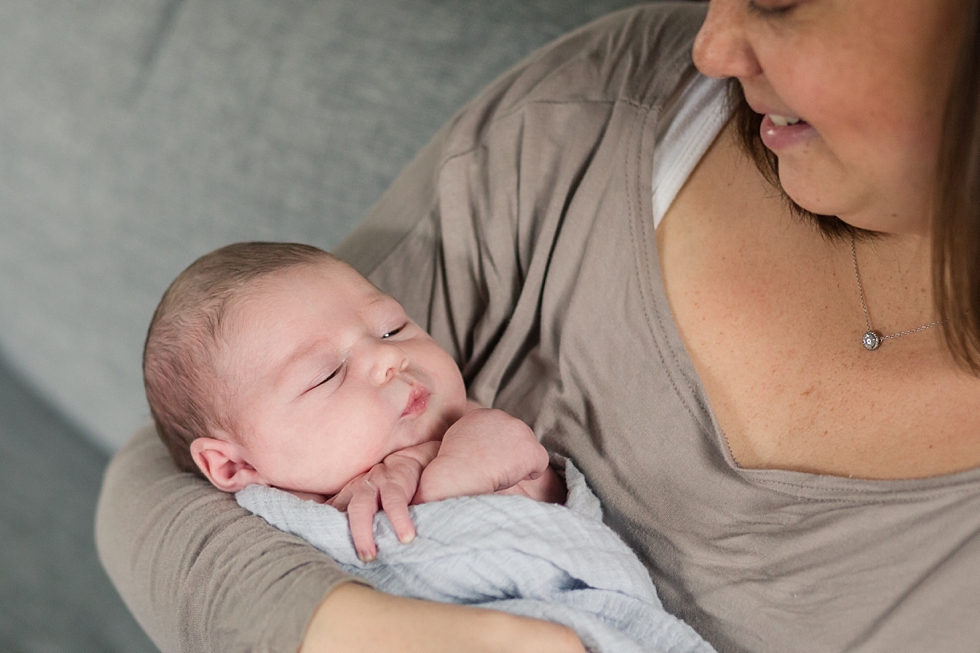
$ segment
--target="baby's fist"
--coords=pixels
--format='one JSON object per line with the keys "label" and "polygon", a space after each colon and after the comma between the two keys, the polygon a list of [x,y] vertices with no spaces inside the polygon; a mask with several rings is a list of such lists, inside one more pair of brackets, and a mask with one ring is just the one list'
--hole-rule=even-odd
{"label": "baby's fist", "polygon": [[526,479],[536,479],[548,469],[549,459],[548,453],[535,437],[533,431],[524,422],[496,409],[477,409],[466,414],[447,430],[437,456],[423,471],[414,503],[421,503],[459,496],[486,494],[509,489]]}

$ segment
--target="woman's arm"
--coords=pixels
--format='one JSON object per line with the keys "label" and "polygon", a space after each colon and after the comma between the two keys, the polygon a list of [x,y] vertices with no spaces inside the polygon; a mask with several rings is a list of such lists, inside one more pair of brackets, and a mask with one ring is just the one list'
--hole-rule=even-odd
{"label": "woman's arm", "polygon": [[388,653],[392,651],[430,651],[434,653],[481,652],[532,653],[584,653],[585,649],[573,631],[564,626],[494,611],[390,596],[360,585],[346,584],[334,590],[318,609],[309,626],[299,653]]}

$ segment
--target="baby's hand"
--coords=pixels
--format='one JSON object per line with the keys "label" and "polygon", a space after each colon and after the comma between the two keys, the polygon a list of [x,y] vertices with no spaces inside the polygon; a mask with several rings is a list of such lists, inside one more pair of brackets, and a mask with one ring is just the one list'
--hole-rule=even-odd
{"label": "baby's hand", "polygon": [[[467,413],[447,430],[437,456],[425,467],[413,503],[423,503],[453,497],[485,494],[510,490],[523,481],[537,479],[549,471],[549,455],[542,445],[537,441],[531,428],[522,421],[500,410],[480,408]],[[518,489],[508,493],[524,493]]]}
{"label": "baby's hand", "polygon": [[373,535],[373,518],[380,508],[385,511],[399,540],[404,543],[410,543],[415,537],[415,529],[408,512],[408,504],[416,493],[423,470],[436,456],[440,446],[440,441],[433,441],[394,452],[366,472],[354,478],[337,494],[327,502],[335,508],[347,511],[354,544],[360,558],[366,562],[374,560],[378,554]]}

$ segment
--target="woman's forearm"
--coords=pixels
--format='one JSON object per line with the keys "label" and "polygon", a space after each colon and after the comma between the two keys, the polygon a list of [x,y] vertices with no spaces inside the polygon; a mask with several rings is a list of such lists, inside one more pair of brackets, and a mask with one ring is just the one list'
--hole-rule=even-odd
{"label": "woman's forearm", "polygon": [[401,651],[436,653],[456,653],[463,651],[478,653],[584,653],[585,649],[573,631],[557,624],[515,616],[496,611],[396,597],[353,583],[347,583],[333,590],[316,611],[306,631],[300,653],[397,653]]}

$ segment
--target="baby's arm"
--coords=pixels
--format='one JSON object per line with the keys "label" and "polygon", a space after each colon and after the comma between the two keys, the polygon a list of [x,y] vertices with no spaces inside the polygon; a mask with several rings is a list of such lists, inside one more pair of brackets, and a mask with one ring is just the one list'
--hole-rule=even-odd
{"label": "baby's arm", "polygon": [[548,454],[525,423],[500,410],[480,408],[473,403],[473,409],[452,425],[441,441],[428,442],[392,453],[368,471],[356,477],[327,502],[338,510],[347,511],[353,540],[359,557],[367,562],[376,558],[377,551],[373,536],[373,519],[379,508],[385,511],[399,540],[406,544],[415,538],[415,529],[408,512],[408,505],[455,497],[495,493],[520,494],[539,501],[560,503],[565,501],[565,484],[550,467]]}
{"label": "baby's arm", "polygon": [[447,430],[437,456],[424,468],[413,503],[421,503],[453,497],[494,493],[507,494],[521,494],[536,500],[557,503],[565,500],[565,485],[549,465],[549,455],[542,445],[537,441],[532,430],[522,421],[500,410],[477,408],[463,416]]}

